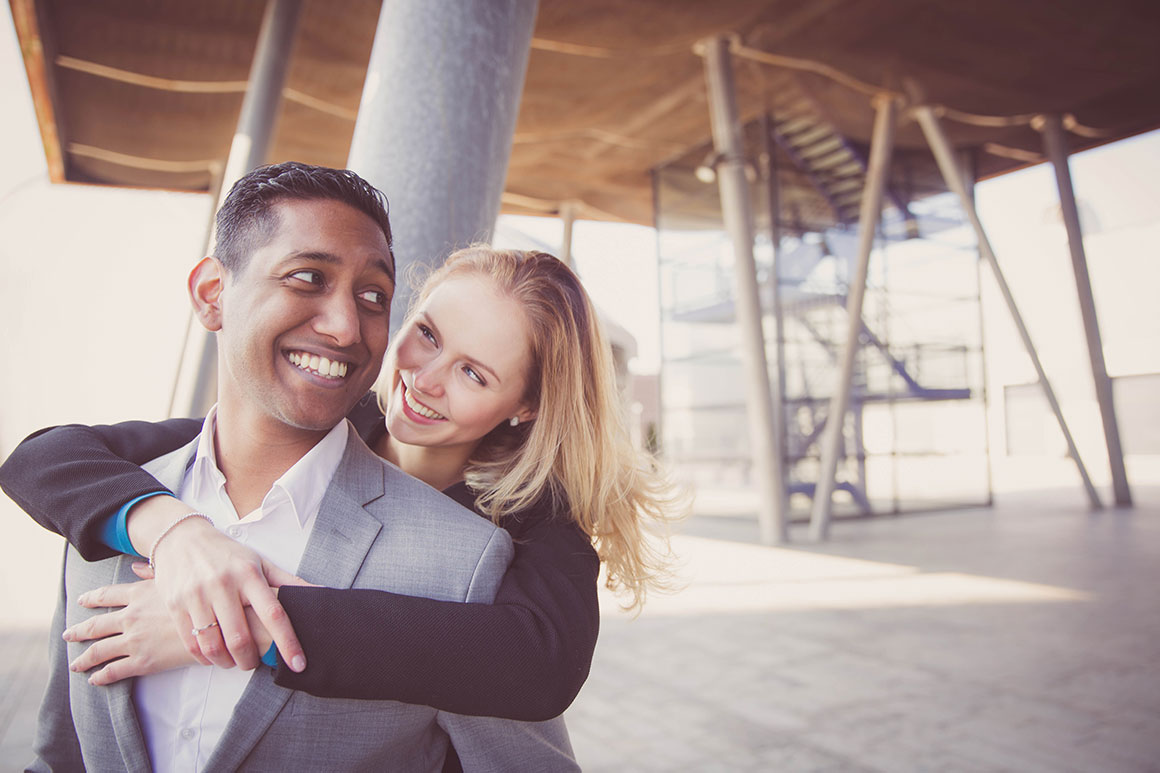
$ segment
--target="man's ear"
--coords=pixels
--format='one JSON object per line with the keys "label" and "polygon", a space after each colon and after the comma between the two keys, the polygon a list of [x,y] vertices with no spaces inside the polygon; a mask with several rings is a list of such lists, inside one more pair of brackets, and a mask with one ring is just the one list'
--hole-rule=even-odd
{"label": "man's ear", "polygon": [[195,313],[202,325],[211,332],[220,331],[222,317],[221,298],[224,287],[225,269],[217,259],[211,256],[202,259],[192,270],[188,279],[188,288]]}

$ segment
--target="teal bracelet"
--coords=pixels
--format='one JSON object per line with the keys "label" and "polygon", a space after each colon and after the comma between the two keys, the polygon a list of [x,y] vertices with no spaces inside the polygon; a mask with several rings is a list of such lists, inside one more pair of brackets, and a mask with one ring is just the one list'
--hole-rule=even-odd
{"label": "teal bracelet", "polygon": [[127,502],[113,515],[108,518],[101,528],[101,540],[106,546],[123,554],[141,558],[146,558],[132,546],[127,529],[127,516],[133,506],[145,499],[160,495],[175,496],[167,491],[157,491],[144,494]]}

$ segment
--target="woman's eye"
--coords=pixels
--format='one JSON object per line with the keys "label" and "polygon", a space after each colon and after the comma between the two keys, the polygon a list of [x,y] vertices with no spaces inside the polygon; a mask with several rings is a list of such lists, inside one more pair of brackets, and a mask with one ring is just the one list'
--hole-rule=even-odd
{"label": "woman's eye", "polygon": [[314,270],[299,270],[290,274],[289,278],[320,287],[323,283],[322,273]]}
{"label": "woman's eye", "polygon": [[417,328],[421,336],[425,338],[432,343],[436,343],[436,339],[432,331],[426,325],[418,324]]}
{"label": "woman's eye", "polygon": [[379,308],[385,308],[387,303],[387,297],[385,292],[377,290],[367,290],[360,293],[358,297]]}
{"label": "woman's eye", "polygon": [[464,366],[463,370],[467,376],[481,385],[486,385],[485,380],[470,366]]}

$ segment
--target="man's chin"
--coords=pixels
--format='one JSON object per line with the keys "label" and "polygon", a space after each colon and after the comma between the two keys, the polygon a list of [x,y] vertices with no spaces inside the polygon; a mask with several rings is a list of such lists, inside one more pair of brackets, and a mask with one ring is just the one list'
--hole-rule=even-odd
{"label": "man's chin", "polygon": [[317,405],[301,406],[292,406],[283,411],[281,418],[284,423],[294,428],[309,431],[320,432],[329,431],[342,421],[353,407],[354,401],[349,404],[322,406]]}

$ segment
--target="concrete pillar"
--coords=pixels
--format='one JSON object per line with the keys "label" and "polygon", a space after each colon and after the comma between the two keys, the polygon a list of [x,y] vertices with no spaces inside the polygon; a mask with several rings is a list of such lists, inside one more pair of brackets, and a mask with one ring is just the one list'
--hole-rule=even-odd
{"label": "concrete pillar", "polygon": [[830,403],[823,435],[819,473],[812,504],[810,530],[811,539],[820,541],[828,537],[837,464],[844,451],[844,424],[849,402],[862,324],[862,309],[868,274],[868,266],[879,219],[891,161],[896,108],[894,97],[884,94],[876,97],[876,116],[871,143],[869,165],[860,213],[858,261],[848,289],[846,314],[847,318],[847,334],[834,391]]}
{"label": "concrete pillar", "polygon": [[[218,186],[214,214],[236,180],[265,162],[276,124],[301,9],[301,0],[268,0],[251,68],[247,88],[226,165]],[[170,407],[183,406],[186,416],[204,416],[216,400],[217,362],[216,338],[195,323],[190,325],[184,351],[193,355],[183,357]],[[213,218],[212,214],[207,237],[207,250],[213,246]]]}
{"label": "concrete pillar", "polygon": [[1100,410],[1109,460],[1115,504],[1122,506],[1131,506],[1132,500],[1124,463],[1113,398],[1112,384],[1106,369],[1101,338],[1083,242],[1083,236],[1069,168],[1067,140],[1060,115],[1046,115],[1041,118],[1046,153],[1054,167],[1060,198],[1061,212],[1067,236],[1097,400]]}
{"label": "concrete pillar", "polygon": [[778,505],[786,500],[780,471],[770,395],[771,390],[762,325],[762,315],[753,249],[752,217],[749,186],[745,174],[746,164],[733,82],[730,52],[725,38],[711,38],[699,44],[705,63],[713,141],[720,160],[716,167],[723,217],[733,245],[737,325],[742,337],[742,355],[746,376],[751,448],[759,491],[758,521],[762,543],[771,545],[785,542],[789,536],[783,509]]}
{"label": "concrete pillar", "polygon": [[490,240],[500,205],[537,8],[537,0],[393,0],[383,3],[347,165],[383,191],[388,197],[399,276],[391,316],[392,333],[398,329],[412,294],[405,268],[414,262],[437,267],[451,250],[478,241]]}

